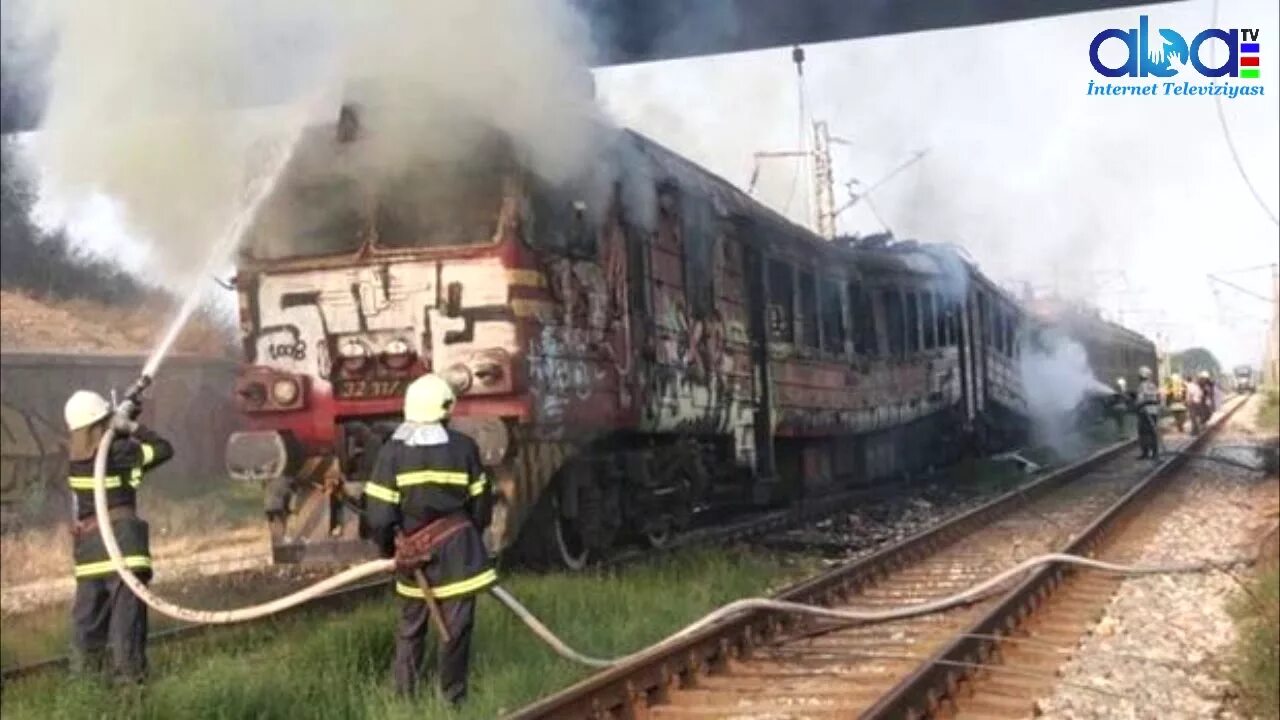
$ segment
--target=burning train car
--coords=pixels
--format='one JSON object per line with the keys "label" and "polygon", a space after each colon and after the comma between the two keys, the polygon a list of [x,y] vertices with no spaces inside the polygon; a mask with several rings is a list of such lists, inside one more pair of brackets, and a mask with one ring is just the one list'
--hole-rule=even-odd
{"label": "burning train car", "polygon": [[900,476],[957,458],[975,440],[993,446],[1018,439],[1025,407],[1016,366],[1019,333],[1028,319],[1020,305],[947,248],[908,242],[828,242],[791,223],[704,169],[634,132],[618,131],[609,152],[624,153],[631,170],[623,181],[550,187],[524,168],[499,139],[491,153],[458,166],[425,166],[402,182],[371,192],[338,172],[346,146],[361,142],[348,111],[338,129],[313,129],[241,257],[237,274],[244,362],[235,390],[248,427],[228,441],[228,469],[234,477],[265,481],[277,561],[361,553],[361,488],[380,443],[396,422],[408,381],[429,370],[443,375],[459,393],[452,424],[475,438],[500,494],[489,544],[538,562],[576,569],[623,541],[663,546],[708,508],[778,504]]}

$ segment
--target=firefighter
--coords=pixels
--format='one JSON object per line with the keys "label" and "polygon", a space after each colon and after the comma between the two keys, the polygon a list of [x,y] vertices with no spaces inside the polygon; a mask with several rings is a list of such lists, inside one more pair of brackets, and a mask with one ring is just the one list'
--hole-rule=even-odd
{"label": "firefighter", "polygon": [[1186,386],[1180,374],[1174,373],[1169,377],[1164,390],[1164,400],[1166,408],[1172,416],[1176,427],[1179,432],[1184,432],[1188,409],[1186,402]]}
{"label": "firefighter", "polygon": [[1127,389],[1127,381],[1123,376],[1116,379],[1116,392],[1109,398],[1108,409],[1116,425],[1116,432],[1119,437],[1124,437],[1124,422],[1129,406],[1129,399]]}
{"label": "firefighter", "polygon": [[1194,379],[1189,381],[1189,386],[1194,386],[1198,401],[1193,412],[1195,424],[1202,428],[1208,421],[1214,412],[1214,390],[1213,383],[1207,371],[1200,371]]}
{"label": "firefighter", "polygon": [[1160,408],[1160,400],[1158,387],[1152,379],[1152,371],[1144,366],[1139,368],[1140,383],[1137,390],[1135,401],[1135,407],[1138,417],[1139,441],[1141,451],[1140,458],[1158,459],[1159,451],[1158,420]]}
{"label": "firefighter", "polygon": [[100,535],[95,514],[94,493],[94,462],[100,440],[110,426],[116,434],[109,448],[104,479],[110,522],[125,562],[145,584],[152,577],[147,524],[136,515],[136,494],[146,472],[169,460],[174,452],[169,442],[134,421],[141,409],[136,401],[127,401],[117,414],[100,394],[80,389],[69,398],[64,407],[64,417],[69,430],[69,478],[76,521],[72,529],[76,587],[72,609],[72,666],[79,674],[103,670],[104,651],[109,646],[112,681],[119,684],[139,684],[146,676],[147,609],[116,573]]}
{"label": "firefighter", "polygon": [[1191,421],[1191,432],[1198,435],[1201,430],[1203,421],[1206,416],[1204,412],[1204,395],[1201,385],[1193,379],[1189,379],[1184,383],[1186,402]]}
{"label": "firefighter", "polygon": [[[422,670],[429,621],[441,622],[449,637],[441,643],[439,689],[445,700],[456,705],[465,700],[476,594],[498,580],[481,535],[491,521],[492,489],[480,463],[477,445],[472,439],[445,426],[455,395],[446,381],[431,373],[412,382],[405,394],[404,421],[381,448],[370,481],[365,484],[366,509],[372,537],[386,558],[397,553],[398,569],[394,588],[403,599],[397,631],[393,675],[397,692],[404,695],[416,693]],[[406,567],[402,558],[415,556],[405,548],[430,548],[428,560]]]}
{"label": "firefighter", "polygon": [[1198,374],[1197,382],[1201,387],[1204,395],[1205,415],[1204,420],[1207,421],[1216,408],[1216,386],[1209,372],[1202,369]]}

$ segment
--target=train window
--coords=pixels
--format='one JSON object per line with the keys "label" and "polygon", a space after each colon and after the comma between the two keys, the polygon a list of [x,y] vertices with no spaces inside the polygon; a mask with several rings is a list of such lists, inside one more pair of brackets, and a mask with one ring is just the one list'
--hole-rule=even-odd
{"label": "train window", "polygon": [[978,293],[978,307],[981,329],[981,341],[983,346],[990,346],[992,341],[991,332],[992,325],[991,320],[991,315],[985,293]]}
{"label": "train window", "polygon": [[708,199],[686,194],[679,205],[682,234],[682,249],[684,257],[684,274],[685,292],[690,318],[701,319],[708,317],[714,306],[714,271],[713,254],[715,250],[717,231],[715,213]]}
{"label": "train window", "polygon": [[870,297],[866,290],[853,281],[847,284],[847,294],[851,312],[851,328],[850,332],[853,342],[854,352],[859,355],[869,356],[877,353],[877,345],[874,313]]}
{"label": "train window", "polygon": [[920,351],[920,317],[918,297],[916,292],[907,292],[906,297],[906,320],[905,324],[906,340],[906,350],[910,353]]}
{"label": "train window", "polygon": [[935,293],[931,295],[934,311],[936,347],[945,347],[949,344],[947,339],[946,306],[946,302],[941,295]]}
{"label": "train window", "polygon": [[1005,309],[997,304],[991,316],[991,325],[992,343],[996,346],[996,350],[1005,356],[1009,350],[1005,345]]}
{"label": "train window", "polygon": [[[380,190],[376,212],[378,245],[393,248],[427,248],[485,244],[493,241],[502,204],[508,168],[501,144],[481,148],[476,162],[447,162],[414,164],[409,170],[391,178]],[[567,188],[555,197],[560,203],[547,224],[535,230],[550,233],[569,233],[577,239],[590,233],[581,195]]]}
{"label": "train window", "polygon": [[953,345],[959,347],[962,341],[963,336],[964,312],[966,307],[961,301],[955,301],[951,303],[949,314],[950,324],[949,332],[951,339]]}
{"label": "train window", "polygon": [[888,342],[888,353],[893,356],[902,356],[905,352],[905,325],[901,293],[896,289],[885,289],[882,293]]}
{"label": "train window", "polygon": [[845,331],[844,304],[840,284],[823,278],[820,282],[822,333],[822,340],[823,348],[826,352],[834,354],[843,354],[846,335]]}
{"label": "train window", "polygon": [[768,312],[769,334],[771,341],[790,343],[794,341],[794,306],[792,268],[788,263],[770,259],[768,266],[768,291],[769,301]]}
{"label": "train window", "polygon": [[817,301],[817,290],[813,273],[805,271],[799,271],[799,291],[800,295],[799,322],[801,333],[800,341],[803,346],[817,349],[819,345],[819,323]]}
{"label": "train window", "polygon": [[924,349],[934,349],[938,344],[937,325],[935,317],[934,296],[932,293],[921,293],[920,298],[922,310],[922,322],[924,333]]}

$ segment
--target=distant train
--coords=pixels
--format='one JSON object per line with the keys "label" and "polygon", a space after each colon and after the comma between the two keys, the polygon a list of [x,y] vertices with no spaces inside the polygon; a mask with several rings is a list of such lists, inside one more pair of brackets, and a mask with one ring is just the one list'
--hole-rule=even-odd
{"label": "distant train", "polygon": [[1235,392],[1240,393],[1253,393],[1256,389],[1256,383],[1254,377],[1254,370],[1250,366],[1244,365],[1234,367],[1233,374],[1233,381]]}
{"label": "distant train", "polygon": [[[226,462],[233,477],[267,481],[276,560],[293,561],[359,554],[361,489],[375,451],[397,420],[405,384],[427,370],[443,374],[460,394],[452,424],[476,438],[500,494],[490,545],[537,562],[578,569],[622,542],[664,546],[709,508],[771,506],[899,477],[1022,440],[1026,405],[1017,367],[1021,334],[1040,320],[948,247],[882,238],[826,241],[770,210],[711,173],[635,132],[620,131],[610,152],[624,155],[646,186],[546,186],[499,137],[464,168],[431,165],[371,198],[336,169],[362,140],[348,107],[340,130],[311,129],[239,262],[237,279],[244,358],[235,390],[249,428],[229,439]],[[1154,361],[1154,348],[1141,336],[1095,319],[1064,317],[1106,383]]]}

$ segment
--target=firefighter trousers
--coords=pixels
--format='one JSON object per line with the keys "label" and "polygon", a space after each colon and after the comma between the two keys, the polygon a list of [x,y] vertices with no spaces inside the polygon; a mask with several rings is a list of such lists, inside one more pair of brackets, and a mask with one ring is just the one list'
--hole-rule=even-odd
{"label": "firefighter trousers", "polygon": [[1159,453],[1158,418],[1153,414],[1139,411],[1138,415],[1139,443],[1142,457],[1157,458]]}
{"label": "firefighter trousers", "polygon": [[[112,679],[122,683],[135,683],[143,681],[147,670],[146,647],[148,624],[147,607],[116,574],[107,575],[78,579],[72,609],[72,668],[78,673],[97,673],[103,671],[105,656],[109,648]],[[149,578],[139,577],[145,582]]]}
{"label": "firefighter trousers", "polygon": [[[467,595],[437,601],[446,626],[451,636],[450,642],[441,643],[438,660],[439,688],[444,699],[456,705],[466,698],[471,638],[474,621],[475,595]],[[393,674],[397,692],[404,695],[416,694],[423,669],[427,637],[430,624],[430,610],[421,599],[402,598],[401,614],[397,629]]]}

